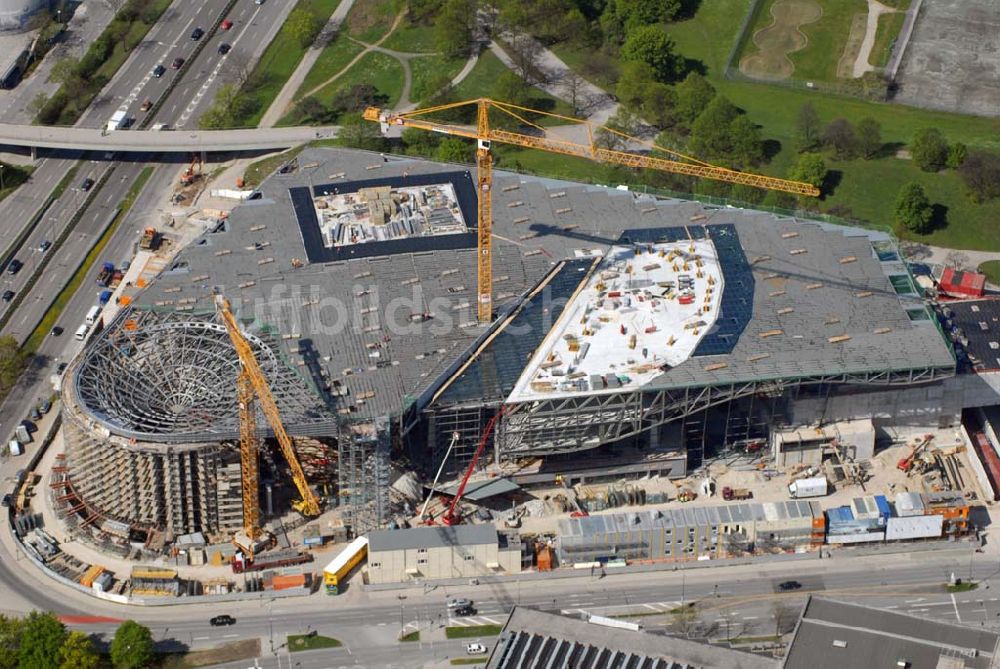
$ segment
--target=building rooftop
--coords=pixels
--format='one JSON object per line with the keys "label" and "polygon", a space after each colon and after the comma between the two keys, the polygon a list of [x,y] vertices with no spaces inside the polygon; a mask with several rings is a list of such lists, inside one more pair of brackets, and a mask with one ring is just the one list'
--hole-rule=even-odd
{"label": "building rooftop", "polygon": [[374,552],[380,551],[482,545],[494,545],[498,543],[498,533],[495,526],[488,524],[419,527],[405,529],[372,531],[368,535],[369,551]]}
{"label": "building rooftop", "polygon": [[953,335],[960,340],[972,366],[977,371],[992,371],[1000,369],[1000,300],[991,299],[948,302],[945,306],[944,313],[950,316]]}
{"label": "building rooftop", "polygon": [[516,606],[511,613],[487,662],[487,669],[546,669],[550,667],[572,667],[576,669],[605,669],[613,666],[628,669],[774,669],[778,664],[773,660],[737,651],[701,644],[683,639],[597,624],[578,619]]}
{"label": "building rooftop", "polygon": [[783,665],[784,669],[842,669],[846,667],[891,667],[904,666],[910,669],[986,669],[993,666],[1000,637],[996,632],[936,621],[877,608],[810,597],[800,618]]}
{"label": "building rooftop", "polygon": [[[650,379],[645,387],[686,387],[750,380],[953,367],[950,350],[917,296],[904,267],[882,233],[676,200],[658,200],[628,192],[497,172],[494,193],[494,305],[499,318],[492,330],[476,323],[475,213],[470,211],[470,174],[453,166],[349,150],[309,148],[299,158],[296,169],[269,177],[259,189],[260,197],[235,206],[227,220],[186,249],[98,338],[107,358],[127,368],[129,361],[113,352],[124,325],[146,313],[169,313],[174,326],[187,320],[216,323],[214,294],[224,292],[246,332],[274,345],[273,355],[286,369],[282,377],[317,399],[311,404],[295,397],[287,414],[288,429],[304,434],[333,417],[368,418],[420,410],[447,384],[442,402],[456,403],[506,397],[565,305],[552,301],[552,294],[571,297],[595,260],[616,244],[633,245],[695,240],[714,249],[724,274],[717,321],[702,333],[692,356]],[[313,198],[394,184],[415,188],[451,183],[468,232],[434,235],[394,236],[341,246],[326,246]],[[188,410],[180,420],[169,409],[194,397],[230,397],[238,368],[233,357],[214,376],[193,375],[164,360],[156,363],[157,382],[179,389],[181,400],[160,408],[153,397],[147,403],[159,413],[152,425],[113,406],[128,399],[122,392],[113,402],[96,396],[114,391],[106,381],[86,405],[115,431],[165,438],[174,429],[187,435],[230,439],[238,434],[225,401],[207,418]],[[512,320],[506,316],[547,277],[552,290],[536,294]],[[115,378],[111,368],[97,358],[87,372],[91,378]],[[527,335],[509,328],[527,318],[534,326]],[[642,347],[655,354],[653,339]]]}

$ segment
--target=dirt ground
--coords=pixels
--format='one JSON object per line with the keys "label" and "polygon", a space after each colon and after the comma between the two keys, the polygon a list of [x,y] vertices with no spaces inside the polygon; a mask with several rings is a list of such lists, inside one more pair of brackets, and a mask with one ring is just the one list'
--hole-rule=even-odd
{"label": "dirt ground", "polygon": [[1000,3],[995,0],[925,0],[904,53],[902,64],[896,78],[900,88],[894,100],[914,106],[984,116],[1000,116]]}
{"label": "dirt ground", "polygon": [[792,76],[795,67],[787,56],[806,47],[809,39],[799,30],[800,26],[818,21],[823,15],[823,9],[811,0],[782,0],[771,7],[772,22],[765,28],[758,30],[753,36],[752,40],[756,50],[743,58],[740,63],[740,70],[746,75],[763,79],[786,79]]}

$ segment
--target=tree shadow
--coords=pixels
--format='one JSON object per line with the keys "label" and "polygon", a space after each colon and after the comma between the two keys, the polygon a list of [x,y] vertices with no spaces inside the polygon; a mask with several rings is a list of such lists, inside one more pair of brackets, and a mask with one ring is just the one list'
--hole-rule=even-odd
{"label": "tree shadow", "polygon": [[821,188],[821,194],[820,199],[825,200],[834,194],[836,189],[842,181],[843,177],[843,172],[840,170],[828,170],[824,178]]}
{"label": "tree shadow", "polygon": [[932,211],[931,224],[931,230],[941,230],[947,227],[948,223],[947,219],[948,207],[940,203],[936,203],[931,206]]}
{"label": "tree shadow", "polygon": [[706,66],[701,60],[684,57],[684,61],[682,75],[677,80],[678,82],[684,79],[689,74],[694,72],[706,77],[708,70]]}
{"label": "tree shadow", "polygon": [[701,0],[682,0],[681,5],[673,20],[674,22],[688,20],[694,18],[701,4]]}
{"label": "tree shadow", "polygon": [[766,139],[763,141],[762,148],[764,157],[764,161],[768,163],[772,161],[780,152],[782,148],[782,145],[780,141],[775,139]]}
{"label": "tree shadow", "polygon": [[883,158],[894,157],[899,150],[905,146],[905,143],[901,142],[888,142],[883,144],[875,155],[875,158]]}

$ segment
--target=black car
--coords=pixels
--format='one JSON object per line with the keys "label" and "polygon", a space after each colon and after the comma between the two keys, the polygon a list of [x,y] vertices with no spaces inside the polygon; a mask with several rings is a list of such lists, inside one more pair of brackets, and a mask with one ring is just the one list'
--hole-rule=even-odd
{"label": "black car", "polygon": [[171,67],[174,69],[179,69],[185,64],[185,59],[181,57],[178,57],[173,60]]}
{"label": "black car", "polygon": [[92,188],[95,183],[94,179],[87,177],[89,178],[85,178],[81,184],[80,189],[81,191],[86,192]]}
{"label": "black car", "polygon": [[52,242],[48,240],[44,240],[40,245],[39,248],[39,252],[44,253],[51,247],[52,243]]}
{"label": "black car", "polygon": [[17,259],[13,259],[8,266],[7,271],[9,275],[15,275],[22,269],[23,263]]}
{"label": "black car", "polygon": [[235,624],[236,619],[229,615],[220,615],[214,617],[210,619],[210,625],[215,626],[229,626]]}
{"label": "black car", "polygon": [[2,295],[2,302],[11,302],[15,294],[13,290],[5,290]]}
{"label": "black car", "polygon": [[476,614],[476,609],[471,605],[466,605],[461,607],[454,609],[454,615],[459,617],[466,616],[472,616]]}
{"label": "black car", "polygon": [[201,39],[204,34],[204,30],[197,26],[191,33],[191,38],[193,41],[197,41]]}
{"label": "black car", "polygon": [[59,375],[63,374],[69,364],[66,362],[60,362],[56,369],[55,373]]}
{"label": "black car", "polygon": [[218,48],[218,52],[220,55],[224,55],[228,54],[231,49],[231,45],[227,43],[221,43]]}
{"label": "black car", "polygon": [[60,326],[55,326],[51,329],[50,334],[53,336],[60,336],[64,331],[64,329]]}
{"label": "black car", "polygon": [[800,589],[803,585],[797,581],[791,580],[780,583],[778,587],[782,591],[788,591]]}
{"label": "black car", "polygon": [[166,71],[166,67],[162,64],[158,64],[152,71],[153,77],[159,78],[163,76]]}
{"label": "black car", "polygon": [[0,502],[3,507],[9,507],[13,504],[12,494],[5,494]]}

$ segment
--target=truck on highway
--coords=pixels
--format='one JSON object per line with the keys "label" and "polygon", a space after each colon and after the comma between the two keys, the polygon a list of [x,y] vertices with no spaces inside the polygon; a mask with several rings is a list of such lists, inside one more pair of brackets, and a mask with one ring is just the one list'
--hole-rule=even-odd
{"label": "truck on highway", "polygon": [[828,482],[826,476],[816,476],[818,477],[804,478],[791,482],[788,486],[790,497],[797,499],[802,498],[824,496],[828,494]]}
{"label": "truck on highway", "polygon": [[85,318],[85,322],[87,326],[92,326],[96,321],[101,311],[101,305],[93,305],[88,311]]}
{"label": "truck on highway", "polygon": [[99,302],[101,306],[105,305],[109,302],[112,295],[113,291],[109,290],[105,290],[100,292],[99,297]]}
{"label": "truck on highway", "polygon": [[111,132],[127,127],[127,123],[128,119],[126,110],[120,109],[114,112],[106,127],[107,132]]}
{"label": "truck on highway", "polygon": [[79,341],[84,341],[89,330],[89,325],[85,323],[79,326],[75,333],[74,338]]}

